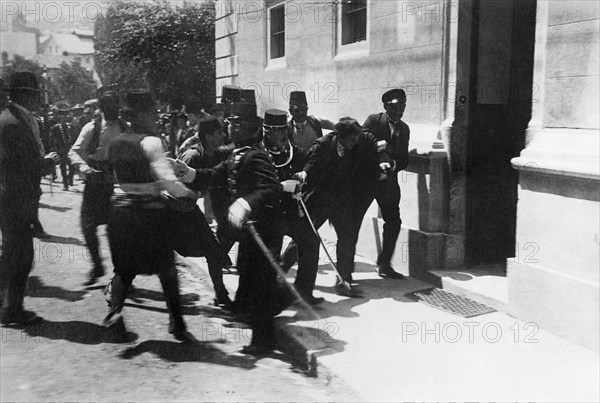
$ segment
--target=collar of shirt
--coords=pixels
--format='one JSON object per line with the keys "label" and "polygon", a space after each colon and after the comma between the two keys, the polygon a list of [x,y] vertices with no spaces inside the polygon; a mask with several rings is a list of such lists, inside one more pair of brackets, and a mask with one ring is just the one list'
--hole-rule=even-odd
{"label": "collar of shirt", "polygon": [[339,157],[343,157],[345,152],[345,150],[343,146],[337,141],[336,142],[336,148],[337,154]]}
{"label": "collar of shirt", "polygon": [[301,130],[306,126],[307,122],[308,121],[305,121],[301,123],[299,122],[294,122],[294,125],[296,129]]}

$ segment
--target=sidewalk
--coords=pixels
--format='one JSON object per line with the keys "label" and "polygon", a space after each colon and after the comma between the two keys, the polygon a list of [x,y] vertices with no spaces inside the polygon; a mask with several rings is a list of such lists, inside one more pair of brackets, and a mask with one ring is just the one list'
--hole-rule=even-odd
{"label": "sidewalk", "polygon": [[[282,313],[277,320],[279,348],[290,354],[299,355],[318,377],[337,378],[354,389],[354,395],[367,401],[600,401],[599,380],[599,354],[566,341],[540,329],[534,323],[525,323],[500,312],[466,318],[439,310],[409,297],[409,293],[430,288],[430,284],[408,277],[404,280],[381,279],[377,274],[375,263],[358,256],[354,278],[363,292],[364,298],[352,299],[336,295],[333,288],[335,275],[327,263],[325,253],[321,251],[320,266],[314,296],[326,298],[326,302],[314,308],[317,316],[295,306]],[[225,282],[232,295],[237,288],[237,275],[225,275]],[[322,230],[327,245],[334,245],[325,225]],[[202,259],[189,259],[191,263],[208,270]],[[289,280],[294,281],[295,267],[289,272]]]}

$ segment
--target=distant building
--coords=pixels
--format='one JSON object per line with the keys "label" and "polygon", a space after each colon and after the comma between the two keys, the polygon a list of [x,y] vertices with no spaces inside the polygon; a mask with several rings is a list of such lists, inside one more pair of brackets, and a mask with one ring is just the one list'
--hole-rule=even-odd
{"label": "distant building", "polygon": [[75,60],[79,60],[84,68],[91,71],[94,71],[94,44],[93,35],[89,36],[70,34],[50,33],[52,34],[41,43],[40,48],[39,56],[37,60],[42,65],[46,64],[48,68],[57,68],[63,60],[69,63]]}
{"label": "distant building", "polygon": [[[369,114],[382,111],[381,94],[389,88],[403,87],[409,99],[404,120],[411,126],[409,169],[401,175],[403,227],[393,264],[435,284],[460,288],[502,310],[595,350],[599,349],[600,309],[600,201],[599,40],[600,3],[595,1],[481,0],[387,1],[371,0],[294,2],[274,0],[252,2],[225,0],[216,1],[216,49],[217,95],[226,83],[256,90],[259,114],[272,107],[287,109],[289,91],[305,90],[311,113],[333,119],[348,115],[363,121]],[[357,252],[374,260],[381,227],[377,210],[373,205],[363,226]]]}

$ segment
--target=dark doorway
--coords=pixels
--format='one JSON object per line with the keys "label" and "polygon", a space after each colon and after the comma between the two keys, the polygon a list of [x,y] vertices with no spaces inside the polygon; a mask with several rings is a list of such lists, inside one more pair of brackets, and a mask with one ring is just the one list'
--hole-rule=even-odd
{"label": "dark doorway", "polygon": [[507,258],[515,255],[515,242],[518,174],[511,166],[511,159],[517,156],[524,147],[526,129],[531,116],[536,9],[536,0],[478,0],[471,2],[471,46],[469,79],[470,83],[466,169],[466,265],[473,265],[505,262]]}

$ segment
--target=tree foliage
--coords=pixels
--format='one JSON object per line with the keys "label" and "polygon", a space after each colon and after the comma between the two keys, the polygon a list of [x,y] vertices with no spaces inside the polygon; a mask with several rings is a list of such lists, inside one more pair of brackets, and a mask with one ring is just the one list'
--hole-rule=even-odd
{"label": "tree foliage", "polygon": [[51,100],[59,101],[59,100],[71,105],[74,105],[96,97],[96,84],[94,81],[92,72],[87,70],[82,66],[80,61],[76,60],[69,64],[65,62],[61,63],[60,68],[53,76],[50,83]]}
{"label": "tree foliage", "polygon": [[147,85],[161,101],[172,102],[179,98],[185,99],[193,95],[200,97],[206,106],[212,104],[215,98],[215,88],[214,5],[212,1],[200,2],[184,2],[182,6],[177,7],[164,0],[155,0],[146,2],[115,0],[103,17],[96,22],[95,32],[96,38],[96,63],[100,77],[104,84],[118,83],[121,89],[143,85]]}

